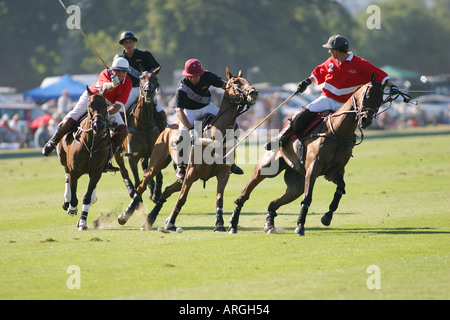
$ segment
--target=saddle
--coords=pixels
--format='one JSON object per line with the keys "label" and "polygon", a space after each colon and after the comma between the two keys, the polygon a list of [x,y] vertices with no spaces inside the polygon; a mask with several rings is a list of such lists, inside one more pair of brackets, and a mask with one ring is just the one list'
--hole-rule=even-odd
{"label": "saddle", "polygon": [[313,136],[313,135],[321,126],[324,122],[326,117],[332,112],[329,110],[319,113],[315,116],[307,127],[303,132],[292,135],[290,139],[293,143],[287,143],[280,148],[280,153],[287,165],[296,171],[301,174],[305,174],[305,170],[304,165],[306,148],[304,146],[303,142],[305,137],[309,135]]}

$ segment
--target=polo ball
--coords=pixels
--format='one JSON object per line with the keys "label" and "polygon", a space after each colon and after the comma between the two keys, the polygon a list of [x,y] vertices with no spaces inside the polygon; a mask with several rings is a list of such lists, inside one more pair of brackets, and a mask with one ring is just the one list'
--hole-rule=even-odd
{"label": "polo ball", "polygon": [[176,230],[177,233],[182,233],[183,231],[184,230],[180,227],[179,226]]}

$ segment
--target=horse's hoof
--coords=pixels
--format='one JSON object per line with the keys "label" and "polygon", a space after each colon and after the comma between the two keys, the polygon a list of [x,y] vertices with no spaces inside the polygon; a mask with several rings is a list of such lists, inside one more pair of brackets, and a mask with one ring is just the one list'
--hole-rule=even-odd
{"label": "horse's hoof", "polygon": [[64,211],[67,211],[69,207],[69,202],[63,202],[62,207]]}
{"label": "horse's hoof", "polygon": [[237,234],[238,232],[237,228],[230,227],[228,231],[229,234]]}
{"label": "horse's hoof", "polygon": [[276,234],[277,233],[276,228],[272,227],[274,228],[271,228],[267,230],[266,231],[267,234]]}
{"label": "horse's hoof", "polygon": [[324,226],[330,226],[331,222],[332,219],[330,218],[325,214],[321,219],[321,221]]}
{"label": "horse's hoof", "polygon": [[267,222],[264,226],[264,230],[266,233],[270,233],[268,232],[273,229],[274,231],[275,227],[273,224],[268,224]]}
{"label": "horse's hoof", "polygon": [[299,236],[305,236],[305,230],[304,226],[299,226],[301,227],[297,227],[295,230],[295,233],[299,234]]}
{"label": "horse's hoof", "polygon": [[79,221],[78,219],[77,226],[80,231],[88,230],[86,229],[88,229],[87,224],[85,220],[80,219]]}
{"label": "horse's hoof", "polygon": [[215,230],[214,228],[214,232],[225,232],[226,230],[224,226],[222,225],[216,225]]}

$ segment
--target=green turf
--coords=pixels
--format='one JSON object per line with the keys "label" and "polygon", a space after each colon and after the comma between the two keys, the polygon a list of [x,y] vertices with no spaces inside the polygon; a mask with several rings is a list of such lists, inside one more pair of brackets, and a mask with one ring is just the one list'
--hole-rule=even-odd
{"label": "green turf", "polygon": [[[213,233],[216,181],[212,179],[206,183],[206,190],[199,181],[193,186],[187,202],[177,220],[177,225],[185,228],[183,233],[164,234],[156,231],[143,232],[139,230],[145,215],[151,210],[153,203],[145,197],[143,214],[135,214],[125,226],[118,226],[116,218],[127,206],[129,199],[120,176],[105,174],[98,185],[98,202],[91,207],[88,220],[89,230],[81,232],[75,227],[77,219],[69,217],[61,208],[64,189],[64,171],[55,157],[30,156],[30,152],[24,152],[16,159],[13,152],[0,152],[0,299],[449,299],[450,264],[450,136],[448,127],[421,129],[418,136],[411,131],[406,135],[374,138],[379,132],[366,132],[367,139],[354,149],[354,156],[346,167],[347,194],[343,197],[330,227],[321,226],[320,220],[333,196],[335,186],[322,178],[317,181],[307,221],[305,238],[293,233],[300,208],[300,199],[279,209],[275,224],[281,233],[267,236],[262,230],[268,203],[284,191],[282,176],[264,181],[256,190],[242,210],[239,234]],[[253,164],[243,164],[244,176],[232,176],[226,190],[224,210],[226,222],[234,208],[234,202],[251,174]],[[380,289],[369,290],[367,280],[372,274],[366,271],[371,264],[380,267]],[[80,267],[80,289],[69,289],[66,282],[72,274],[66,271],[72,265]],[[173,196],[166,203],[154,226],[162,226],[177,199]],[[102,230],[93,230],[91,222],[101,214],[111,216],[111,222]],[[87,183],[86,176],[80,180],[78,198],[82,199]],[[166,185],[174,180],[173,169],[163,170]],[[256,153],[255,146],[245,152]]]}

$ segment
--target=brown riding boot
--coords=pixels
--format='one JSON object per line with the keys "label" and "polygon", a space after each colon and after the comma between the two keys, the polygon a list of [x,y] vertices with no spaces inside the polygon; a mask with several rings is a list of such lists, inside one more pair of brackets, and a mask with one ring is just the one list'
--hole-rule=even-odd
{"label": "brown riding boot", "polygon": [[45,156],[49,156],[56,147],[64,135],[71,131],[77,125],[77,121],[69,117],[65,119],[58,125],[57,130],[51,138],[42,149],[42,154]]}
{"label": "brown riding boot", "polygon": [[298,112],[295,113],[293,117],[289,121],[283,128],[279,135],[268,142],[264,146],[265,150],[270,150],[276,147],[276,142],[279,141],[279,146],[283,146],[290,138],[293,134],[297,134],[303,131],[310,122],[313,114],[309,109],[305,108],[301,108]]}

